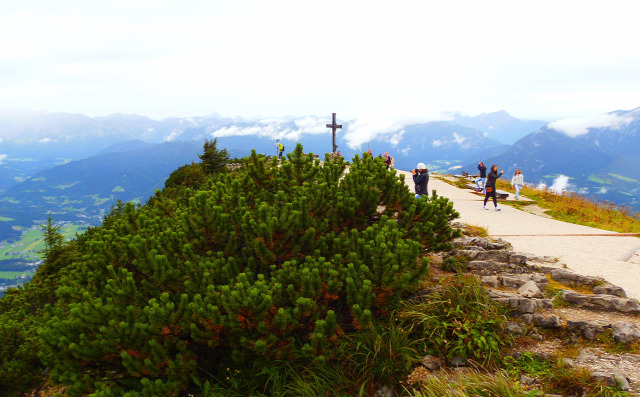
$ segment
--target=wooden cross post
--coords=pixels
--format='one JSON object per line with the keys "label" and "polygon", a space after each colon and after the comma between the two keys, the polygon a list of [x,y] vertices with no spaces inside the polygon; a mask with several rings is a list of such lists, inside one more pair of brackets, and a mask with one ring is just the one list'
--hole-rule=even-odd
{"label": "wooden cross post", "polygon": [[336,153],[337,148],[336,141],[336,130],[342,128],[342,125],[340,125],[336,124],[336,113],[332,113],[332,124],[326,124],[326,127],[332,129],[333,143],[333,153]]}

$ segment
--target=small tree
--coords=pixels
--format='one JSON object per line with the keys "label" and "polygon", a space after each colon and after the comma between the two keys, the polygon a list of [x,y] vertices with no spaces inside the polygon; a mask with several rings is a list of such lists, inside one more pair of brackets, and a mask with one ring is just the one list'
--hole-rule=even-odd
{"label": "small tree", "polygon": [[209,174],[220,173],[226,171],[226,165],[229,161],[229,155],[226,149],[217,150],[217,138],[212,141],[206,138],[203,148],[203,154],[199,155],[205,174]]}
{"label": "small tree", "polygon": [[49,216],[46,224],[39,224],[42,228],[44,234],[44,238],[45,248],[41,251],[45,256],[45,258],[49,256],[53,249],[61,245],[64,239],[63,235],[59,232],[60,226],[56,226],[51,217]]}

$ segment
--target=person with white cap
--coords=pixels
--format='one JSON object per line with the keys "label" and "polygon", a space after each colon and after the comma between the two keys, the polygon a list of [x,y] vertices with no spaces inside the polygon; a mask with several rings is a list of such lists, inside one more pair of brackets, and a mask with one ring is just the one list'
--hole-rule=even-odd
{"label": "person with white cap", "polygon": [[416,193],[415,198],[421,198],[423,194],[428,196],[428,185],[429,177],[428,170],[425,164],[421,162],[422,163],[417,164],[417,167],[411,171],[415,185],[415,191]]}

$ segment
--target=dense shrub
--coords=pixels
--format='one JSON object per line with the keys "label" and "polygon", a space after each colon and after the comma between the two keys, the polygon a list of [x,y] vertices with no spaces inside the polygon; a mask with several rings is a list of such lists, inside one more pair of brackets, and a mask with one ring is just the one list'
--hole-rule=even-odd
{"label": "dense shrub", "polygon": [[491,300],[487,293],[474,275],[458,274],[437,293],[422,297],[422,300],[409,302],[401,315],[417,328],[418,333],[424,337],[429,351],[433,354],[450,359],[457,356],[463,359],[471,358],[487,362],[498,358],[502,346],[509,342],[505,327],[506,319],[504,308]]}
{"label": "dense shrub", "polygon": [[52,379],[69,385],[68,395],[95,393],[104,396],[134,392],[140,395],[176,395],[188,389],[194,378],[224,379],[228,368],[281,359],[328,361],[345,334],[366,326],[375,318],[388,316],[389,302],[421,280],[429,264],[421,257],[425,249],[438,250],[451,247],[448,242],[457,233],[448,224],[457,215],[448,199],[436,196],[415,200],[406,185],[380,161],[368,155],[354,158],[347,174],[343,160],[326,158],[323,165],[302,153],[301,145],[280,165],[254,153],[242,172],[212,177],[198,190],[187,188],[180,195],[167,198],[160,192],[145,206],[136,208],[129,203],[90,236],[77,273],[64,279],[57,292],[62,304],[50,307],[46,329],[41,335]]}
{"label": "dense shrub", "polygon": [[45,236],[48,240],[44,261],[30,282],[20,287],[7,290],[4,296],[0,301],[0,396],[23,396],[25,391],[42,383],[44,378],[45,368],[39,357],[41,346],[38,334],[43,325],[43,318],[45,314],[45,305],[56,302],[55,292],[60,275],[69,272],[68,266],[78,259],[77,250],[78,240],[62,245],[62,236],[57,232],[57,228],[51,228],[52,223],[49,219],[49,231],[45,228]]}

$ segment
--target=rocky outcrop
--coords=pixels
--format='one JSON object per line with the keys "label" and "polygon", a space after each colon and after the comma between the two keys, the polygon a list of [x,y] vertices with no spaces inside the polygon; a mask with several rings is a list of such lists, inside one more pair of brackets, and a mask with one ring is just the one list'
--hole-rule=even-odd
{"label": "rocky outcrop", "polygon": [[[574,343],[584,339],[594,342],[601,333],[610,333],[616,342],[625,344],[640,341],[640,323],[612,320],[640,313],[640,305],[637,300],[626,297],[624,290],[599,278],[581,275],[567,269],[554,258],[512,252],[510,244],[504,241],[478,237],[463,237],[454,242],[455,249],[449,254],[468,259],[466,269],[477,276],[493,300],[509,307],[514,317],[505,323],[507,331],[517,337],[524,336],[539,340],[544,339],[535,327],[550,329],[564,329],[568,336],[562,343]],[[619,385],[624,390],[640,390],[640,357],[630,354],[590,353],[583,351],[578,357],[565,360],[568,365],[588,368],[595,380],[611,386]],[[594,315],[585,314],[583,319],[564,319],[555,313],[552,298],[558,299],[559,304],[581,309],[572,311],[571,317],[575,317],[577,313],[588,312]],[[564,285],[567,289],[547,291],[551,280]],[[572,290],[571,287],[590,290],[594,293],[583,293]],[[622,313],[611,319],[607,321],[607,313]],[[524,384],[535,384],[535,379],[524,379]]]}
{"label": "rocky outcrop", "polygon": [[625,298],[627,297],[626,292],[621,287],[613,285],[609,283],[604,284],[595,286],[593,289],[593,293],[600,294],[611,295],[620,297]]}
{"label": "rocky outcrop", "polygon": [[640,313],[640,305],[637,300],[629,298],[621,298],[616,296],[601,294],[583,294],[573,291],[569,291],[565,290],[561,295],[564,300],[578,307],[584,307],[592,309],[610,310],[614,310],[626,313]]}
{"label": "rocky outcrop", "polygon": [[619,343],[629,343],[637,341],[640,341],[640,326],[623,322],[617,322],[611,325],[612,335],[615,341]]}
{"label": "rocky outcrop", "polygon": [[561,283],[569,285],[588,286],[595,286],[604,283],[602,279],[589,276],[586,276],[575,273],[566,269],[555,269],[549,273],[553,279]]}

